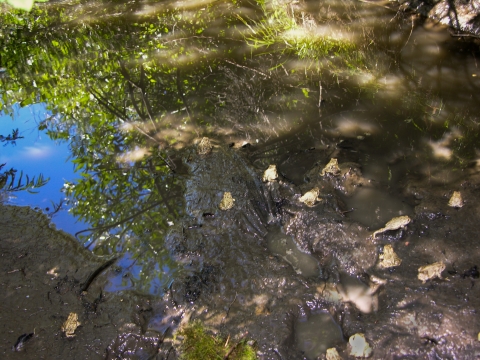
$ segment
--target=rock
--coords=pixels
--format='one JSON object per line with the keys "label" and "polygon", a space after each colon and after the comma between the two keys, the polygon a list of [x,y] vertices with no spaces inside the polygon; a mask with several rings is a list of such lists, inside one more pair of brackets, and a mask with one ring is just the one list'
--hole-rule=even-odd
{"label": "rock", "polygon": [[351,355],[358,357],[366,358],[368,357],[372,354],[372,350],[365,338],[364,334],[360,333],[359,333],[352,335],[349,339],[349,344],[351,348],[350,356]]}

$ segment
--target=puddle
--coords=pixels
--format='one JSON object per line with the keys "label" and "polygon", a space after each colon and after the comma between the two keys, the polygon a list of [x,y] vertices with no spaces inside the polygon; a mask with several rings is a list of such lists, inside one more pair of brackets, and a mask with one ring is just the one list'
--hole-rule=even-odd
{"label": "puddle", "polygon": [[323,354],[325,354],[327,349],[344,343],[342,331],[340,327],[328,312],[321,312],[312,315],[305,319],[305,318],[298,320],[296,324],[295,339],[298,348],[303,351],[308,360],[316,359]]}
{"label": "puddle", "polygon": [[410,215],[414,213],[410,206],[399,199],[381,190],[369,188],[360,188],[352,197],[346,198],[344,200],[348,208],[354,209],[354,211],[348,213],[348,217],[352,220],[360,223],[372,229],[380,228],[388,221],[395,217],[403,215]]}
{"label": "puddle", "polygon": [[307,278],[312,277],[317,277],[320,273],[320,267],[318,262],[310,255],[299,250],[291,237],[284,234],[283,233],[280,228],[275,227],[269,230],[267,237],[268,247],[271,252],[280,256],[292,266],[297,273],[302,275]]}

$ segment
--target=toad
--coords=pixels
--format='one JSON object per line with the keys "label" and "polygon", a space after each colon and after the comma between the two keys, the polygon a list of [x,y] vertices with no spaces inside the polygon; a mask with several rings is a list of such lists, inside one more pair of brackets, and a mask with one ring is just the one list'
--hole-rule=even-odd
{"label": "toad", "polygon": [[399,216],[401,217],[396,217],[392,219],[386,223],[385,227],[382,228],[374,232],[372,237],[375,238],[376,235],[390,230],[396,230],[404,227],[411,222],[411,220],[409,216]]}
{"label": "toad", "polygon": [[448,206],[452,207],[459,208],[463,207],[464,203],[460,192],[458,191],[454,191],[448,203]]}
{"label": "toad", "polygon": [[80,322],[78,322],[78,315],[75,313],[71,312],[68,316],[67,320],[63,323],[61,330],[66,333],[65,334],[67,338],[72,338],[76,335],[74,333],[77,328],[80,324]]}
{"label": "toad", "polygon": [[278,179],[278,174],[277,170],[276,165],[270,165],[268,168],[264,173],[262,179],[263,182],[270,182],[274,181]]}
{"label": "toad", "polygon": [[327,174],[331,174],[335,176],[340,174],[340,170],[341,171],[338,165],[338,160],[335,158],[331,158],[329,162],[323,169],[320,174],[321,176],[325,176]]}
{"label": "toad", "polygon": [[307,206],[312,207],[314,206],[316,202],[321,200],[319,197],[320,191],[318,187],[316,187],[311,190],[307,192],[301,197],[300,196],[299,201],[306,204]]}
{"label": "toad", "polygon": [[385,245],[383,249],[383,253],[379,257],[380,261],[379,266],[383,268],[387,268],[399,266],[400,265],[402,261],[394,251],[392,245]]}
{"label": "toad", "polygon": [[227,210],[231,209],[234,205],[235,199],[234,200],[230,192],[225,192],[221,201],[219,205],[219,208],[222,210]]}
{"label": "toad", "polygon": [[197,147],[197,153],[200,155],[205,155],[209,154],[212,150],[213,146],[211,143],[210,139],[206,137],[203,137]]}
{"label": "toad", "polygon": [[441,275],[442,271],[444,270],[446,266],[443,262],[437,262],[432,264],[423,266],[419,268],[418,269],[418,279],[422,281],[424,283],[428,280],[430,280],[438,277],[439,279],[443,279]]}

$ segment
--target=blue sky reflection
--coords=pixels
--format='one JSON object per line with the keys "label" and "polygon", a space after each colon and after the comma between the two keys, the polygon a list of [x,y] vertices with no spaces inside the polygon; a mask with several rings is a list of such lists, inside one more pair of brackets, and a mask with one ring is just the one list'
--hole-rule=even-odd
{"label": "blue sky reflection", "polygon": [[[0,134],[6,136],[12,133],[12,129],[19,129],[19,136],[25,137],[16,141],[16,145],[10,144],[0,145],[0,164],[6,163],[4,170],[15,168],[19,177],[21,171],[30,177],[37,176],[41,173],[46,178],[50,178],[48,184],[38,189],[38,194],[31,194],[25,191],[11,193],[8,203],[23,206],[38,207],[46,213],[53,211],[52,201],[57,204],[66,196],[60,191],[66,180],[72,181],[77,177],[73,170],[75,165],[67,158],[70,154],[67,142],[57,142],[50,139],[45,131],[38,131],[38,123],[50,115],[44,104],[36,104],[25,107],[15,106],[12,116],[0,112]],[[78,222],[69,212],[68,214],[65,204],[60,211],[52,216],[52,220],[57,228],[72,234],[88,227],[84,222]]]}

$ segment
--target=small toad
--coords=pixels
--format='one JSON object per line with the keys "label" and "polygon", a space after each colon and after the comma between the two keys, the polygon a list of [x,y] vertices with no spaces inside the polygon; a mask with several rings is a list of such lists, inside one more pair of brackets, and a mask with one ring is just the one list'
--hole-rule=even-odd
{"label": "small toad", "polygon": [[312,207],[314,206],[316,202],[322,200],[319,198],[320,190],[317,186],[311,190],[307,192],[301,197],[300,196],[299,201],[306,204],[307,206]]}
{"label": "small toad", "polygon": [[373,239],[378,234],[391,230],[396,230],[404,227],[411,222],[411,220],[409,216],[399,216],[401,217],[396,217],[392,219],[386,223],[385,227],[382,228],[378,230],[373,233]]}
{"label": "small toad", "polygon": [[418,279],[422,281],[424,283],[428,280],[436,278],[443,279],[441,275],[442,271],[444,270],[446,266],[443,262],[438,262],[418,268]]}
{"label": "small toad", "polygon": [[278,174],[277,170],[276,165],[270,165],[268,168],[264,173],[262,179],[263,182],[272,182],[278,179]]}
{"label": "small toad", "polygon": [[230,192],[225,192],[221,201],[219,205],[219,208],[222,210],[227,210],[231,209],[234,205],[235,199],[234,200]]}
{"label": "small toad", "polygon": [[459,208],[463,207],[464,204],[463,199],[460,192],[458,191],[454,191],[448,203],[448,206],[452,207]]}
{"label": "small toad", "polygon": [[327,174],[331,174],[335,176],[340,174],[340,170],[341,171],[338,165],[338,160],[335,158],[331,158],[329,162],[323,169],[320,174],[321,176],[325,176]]}
{"label": "small toad", "polygon": [[392,245],[385,245],[383,249],[383,253],[379,257],[380,261],[379,266],[383,268],[387,268],[399,266],[402,262],[402,261],[394,251]]}
{"label": "small toad", "polygon": [[200,155],[205,155],[209,154],[212,150],[213,146],[211,143],[210,139],[206,137],[203,137],[197,147],[197,153]]}
{"label": "small toad", "polygon": [[326,359],[329,360],[341,360],[341,358],[336,348],[330,348],[326,350]]}
{"label": "small toad", "polygon": [[71,338],[76,337],[74,333],[77,328],[80,324],[80,322],[78,322],[78,315],[75,313],[71,312],[68,316],[67,320],[64,323],[61,328],[61,330],[66,333],[65,334],[67,338]]}

